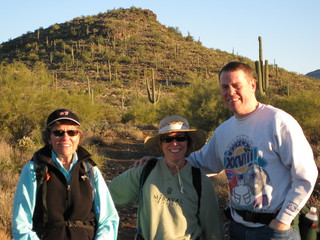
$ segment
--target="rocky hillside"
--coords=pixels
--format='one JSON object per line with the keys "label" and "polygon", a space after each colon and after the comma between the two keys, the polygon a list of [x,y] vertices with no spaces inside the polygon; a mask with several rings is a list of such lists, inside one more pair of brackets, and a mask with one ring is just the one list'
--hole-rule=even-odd
{"label": "rocky hillside", "polygon": [[62,24],[56,24],[45,29],[41,28],[32,33],[30,32],[20,37],[4,43],[0,47],[0,61],[5,62],[22,61],[31,66],[38,62],[44,62],[49,69],[56,73],[58,78],[65,80],[75,80],[87,77],[101,81],[113,81],[121,79],[121,81],[134,81],[143,77],[147,70],[152,68],[156,69],[158,80],[184,81],[188,72],[202,72],[210,76],[228,61],[242,58],[216,50],[208,49],[202,46],[200,42],[195,42],[191,36],[183,37],[177,28],[162,26],[157,20],[156,14],[149,10],[134,8],[113,10],[95,16],[79,17]]}
{"label": "rocky hillside", "polygon": [[[229,61],[244,61],[254,67],[254,61],[244,57],[222,51],[218,49],[210,49],[205,47],[198,41],[194,41],[192,35],[183,36],[178,28],[164,26],[158,22],[156,14],[149,10],[132,7],[128,9],[118,9],[92,16],[78,17],[70,21],[60,24],[55,24],[45,29],[40,28],[33,32],[29,32],[17,38],[1,44],[0,49],[0,63],[5,64],[19,61],[30,66],[35,66],[40,63],[44,64],[54,76],[60,87],[67,87],[71,84],[88,83],[95,84],[96,82],[111,83],[115,86],[127,87],[138,86],[144,83],[144,79],[153,75],[155,79],[161,83],[176,84],[187,83],[200,76],[204,78],[215,77],[220,68]],[[282,77],[281,81],[291,83],[293,78],[302,83],[308,81],[306,77],[287,72],[279,66],[279,73]],[[269,72],[271,79],[280,78],[271,64]],[[256,47],[258,52],[258,41]]]}

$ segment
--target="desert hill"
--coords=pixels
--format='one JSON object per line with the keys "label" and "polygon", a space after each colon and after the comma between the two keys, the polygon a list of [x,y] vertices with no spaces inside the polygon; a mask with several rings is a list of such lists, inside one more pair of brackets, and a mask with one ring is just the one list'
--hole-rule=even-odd
{"label": "desert hill", "polygon": [[306,76],[312,77],[315,78],[320,79],[320,69],[313,71],[306,74]]}
{"label": "desert hill", "polygon": [[[0,45],[0,63],[5,64],[15,62],[22,62],[32,67],[39,63],[43,63],[55,78],[58,86],[66,88],[70,87],[74,84],[87,83],[88,79],[94,84],[98,82],[113,83],[112,87],[121,85],[121,87],[144,86],[145,77],[152,77],[151,69],[156,80],[163,84],[184,85],[199,76],[206,78],[215,77],[220,68],[229,61],[243,61],[254,67],[254,60],[216,49],[205,48],[199,41],[194,41],[192,35],[182,36],[178,28],[164,26],[158,22],[156,14],[149,10],[132,7],[128,9],[118,9],[92,16],[78,17],[70,21],[60,24],[55,24],[45,29],[40,28],[33,32],[29,32],[21,36]],[[291,85],[293,79],[300,84],[310,80],[306,77],[285,71],[279,65],[279,71],[282,76],[281,81]],[[274,66],[270,64],[270,75],[271,79],[279,78]],[[256,46],[252,46],[258,48],[258,41]]]}

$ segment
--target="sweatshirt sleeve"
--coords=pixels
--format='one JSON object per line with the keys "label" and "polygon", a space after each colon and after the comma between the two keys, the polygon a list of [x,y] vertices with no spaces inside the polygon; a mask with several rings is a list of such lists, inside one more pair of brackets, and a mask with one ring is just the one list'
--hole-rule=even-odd
{"label": "sweatshirt sleeve", "polygon": [[95,240],[102,240],[106,239],[115,240],[117,239],[119,220],[119,217],[110,194],[108,188],[102,175],[100,171],[97,167],[94,167],[95,189],[95,196],[94,205],[98,223],[98,227],[96,233]]}
{"label": "sweatshirt sleeve", "polygon": [[293,118],[289,118],[283,126],[282,125],[277,133],[277,142],[278,140],[280,158],[283,163],[291,172],[292,182],[281,209],[277,217],[278,220],[290,226],[291,222],[310,197],[314,187],[318,174],[311,147],[306,138],[300,125]]}
{"label": "sweatshirt sleeve", "polygon": [[136,168],[133,168],[129,169],[113,179],[108,185],[111,194],[115,204],[118,205],[123,205],[131,203],[136,203],[138,202],[139,194],[139,188],[140,188],[139,184],[141,175],[144,165]]}
{"label": "sweatshirt sleeve", "polygon": [[218,136],[214,133],[213,135],[207,143],[198,151],[192,153],[186,158],[189,163],[193,166],[199,168],[206,174],[218,173],[222,171],[224,167],[222,161],[219,159],[218,154],[216,141],[217,137]]}
{"label": "sweatshirt sleeve", "polygon": [[35,240],[39,239],[36,233],[32,231],[33,225],[32,219],[35,206],[37,185],[33,162],[28,162],[23,168],[18,182],[14,198],[13,208],[12,223],[12,235],[15,240]]}

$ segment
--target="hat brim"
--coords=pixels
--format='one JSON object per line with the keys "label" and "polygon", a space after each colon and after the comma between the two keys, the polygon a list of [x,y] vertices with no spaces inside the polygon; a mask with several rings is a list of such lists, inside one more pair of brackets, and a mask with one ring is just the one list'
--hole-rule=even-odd
{"label": "hat brim", "polygon": [[80,126],[80,122],[79,122],[72,118],[65,117],[61,117],[59,118],[58,118],[54,120],[47,124],[47,126],[49,126],[53,124],[53,123],[58,121],[67,120],[75,123],[75,124]]}
{"label": "hat brim", "polygon": [[188,137],[192,140],[188,142],[188,148],[186,153],[186,157],[187,156],[192,152],[199,150],[203,147],[206,142],[206,134],[203,130],[199,129],[184,129],[182,130],[178,130],[170,131],[163,133],[159,134],[159,133],[153,136],[149,136],[145,138],[144,142],[144,146],[146,150],[150,150],[158,154],[164,155],[163,154],[162,148],[161,144],[160,139],[161,136],[169,133],[182,132],[187,133]]}

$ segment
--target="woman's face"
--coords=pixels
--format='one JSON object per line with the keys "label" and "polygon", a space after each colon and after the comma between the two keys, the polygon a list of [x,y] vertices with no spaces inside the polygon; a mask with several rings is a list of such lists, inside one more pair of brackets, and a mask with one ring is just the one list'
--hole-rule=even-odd
{"label": "woman's face", "polygon": [[165,159],[176,163],[180,161],[182,159],[184,159],[187,151],[188,141],[187,135],[186,133],[176,132],[177,133],[172,133],[163,135],[160,140]]}
{"label": "woman's face", "polygon": [[79,128],[77,125],[67,124],[62,124],[60,125],[56,125],[52,127],[49,142],[52,146],[52,148],[55,153],[60,160],[64,159],[71,162],[73,155],[77,149],[80,141],[80,137]]}

